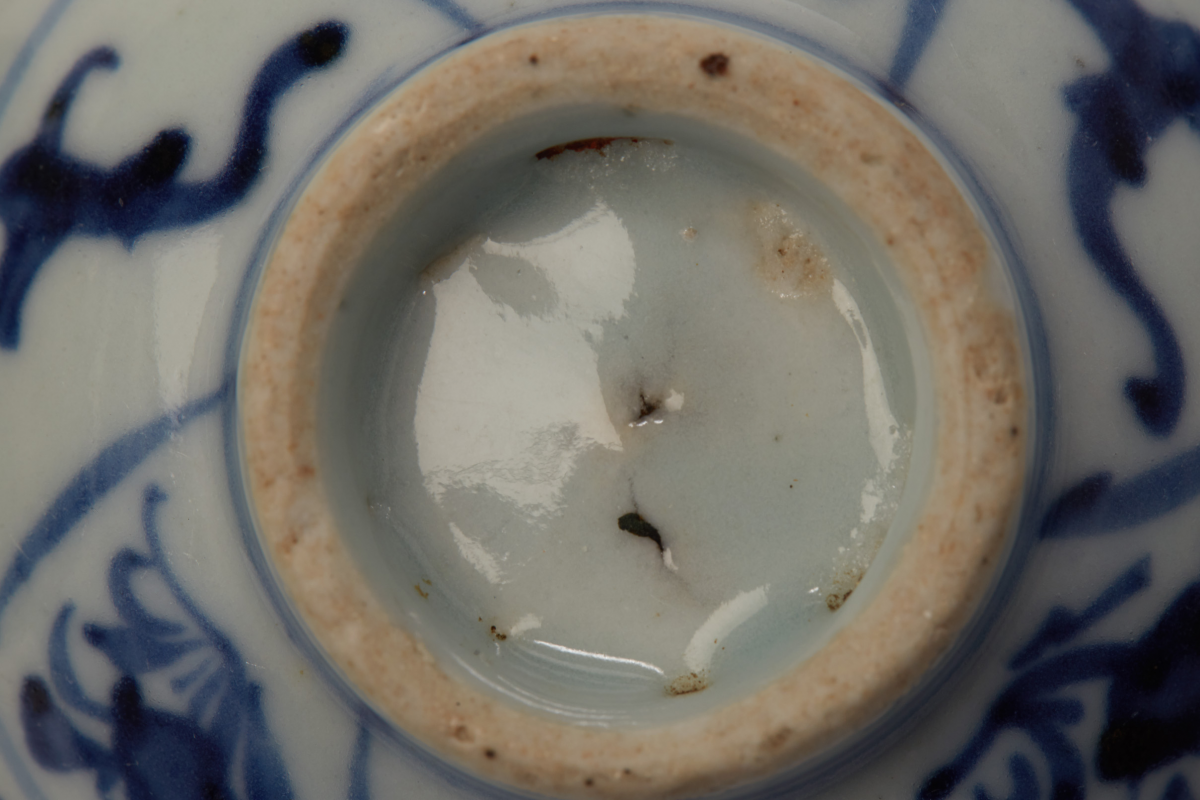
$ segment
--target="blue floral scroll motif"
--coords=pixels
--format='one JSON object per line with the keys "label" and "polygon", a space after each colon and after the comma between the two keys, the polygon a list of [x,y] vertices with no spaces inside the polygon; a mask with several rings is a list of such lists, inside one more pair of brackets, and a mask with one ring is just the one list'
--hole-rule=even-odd
{"label": "blue floral scroll motif", "polygon": [[184,129],[164,129],[138,151],[109,170],[62,152],[63,132],[69,111],[85,78],[96,69],[116,69],[120,59],[110,47],[99,47],[84,55],[64,78],[45,110],[34,141],[16,151],[0,167],[0,216],[6,231],[5,249],[0,260],[0,349],[15,349],[19,343],[23,302],[39,270],[63,241],[72,236],[116,237],[128,248],[148,232],[198,224],[231,208],[249,193],[266,159],[270,115],[280,96],[311,71],[328,66],[340,56],[349,31],[343,23],[330,21],[317,25],[285,43],[267,58],[254,80],[246,100],[237,141],[222,171],[206,181],[187,183],[177,177],[187,157],[191,139]]}
{"label": "blue floral scroll motif", "polygon": [[1067,172],[1070,205],[1083,246],[1111,288],[1123,298],[1145,328],[1154,351],[1154,375],[1128,378],[1124,390],[1146,430],[1163,437],[1175,430],[1184,402],[1185,373],[1179,342],[1158,301],[1141,281],[1117,234],[1112,217],[1112,199],[1119,185],[1143,186],[1147,178],[1145,156],[1149,147],[1176,119],[1185,121],[1200,134],[1200,33],[1183,22],[1152,17],[1130,0],[1070,0],[1099,38],[1111,57],[1108,71],[1082,78],[1066,89],[1066,102],[1079,118],[1069,150]]}
{"label": "blue floral scroll motif", "polygon": [[[94,773],[98,792],[104,798],[120,783],[128,800],[234,800],[289,800],[293,796],[288,774],[264,716],[260,685],[248,679],[241,654],[183,591],[162,550],[156,514],[167,495],[153,483],[143,493],[142,523],[149,552],[126,548],[117,553],[109,565],[108,590],[119,619],[118,625],[84,624],[81,629],[86,642],[109,662],[119,676],[106,699],[89,698],[81,687],[67,645],[67,632],[76,608],[70,602],[63,606],[53,627],[49,648],[50,678],[31,674],[23,680],[20,699],[21,718],[29,751],[44,769],[62,772],[85,770]],[[146,574],[159,578],[175,601],[176,613],[168,617],[145,606],[134,588],[134,580]],[[183,714],[154,707],[143,685],[153,677],[168,677],[171,691],[187,704]],[[81,732],[73,721],[74,716],[89,717],[104,724],[110,732],[107,745]]]}
{"label": "blue floral scroll motif", "polygon": [[[991,751],[1003,732],[1022,732],[1040,753],[1048,768],[1050,783],[1044,795],[1031,760],[1017,752],[1009,760],[1013,800],[1084,800],[1090,771],[1103,781],[1127,783],[1135,791],[1147,774],[1169,766],[1186,756],[1200,754],[1200,580],[1186,587],[1145,634],[1135,641],[1105,642],[1066,647],[1089,628],[1150,584],[1150,563],[1147,557],[1134,564],[1081,612],[1059,607],[1052,609],[1035,635],[1015,655],[1008,666],[1019,673],[994,700],[978,730],[954,759],[928,777],[917,793],[919,800],[941,800],[956,790]],[[1085,717],[1083,703],[1067,694],[1070,687],[1096,680],[1108,681],[1104,729],[1093,746],[1082,749],[1066,731]],[[1192,798],[1191,789],[1183,775],[1173,777],[1162,800]],[[993,797],[982,784],[974,787],[975,800],[989,800]]]}
{"label": "blue floral scroll motif", "polygon": [[[1151,145],[1174,121],[1183,120],[1200,133],[1200,32],[1183,22],[1153,17],[1131,0],[1068,0],[1095,32],[1110,57],[1109,70],[1082,78],[1066,88],[1065,102],[1079,120],[1066,158],[1069,204],[1081,244],[1112,290],[1122,297],[1147,332],[1154,354],[1154,374],[1128,378],[1123,389],[1143,427],[1155,436],[1167,436],[1176,428],[1183,407],[1186,379],[1179,341],[1161,306],[1142,281],[1118,237],[1112,218],[1112,200],[1119,185],[1143,186],[1148,178],[1144,156]],[[910,0],[900,41],[888,74],[889,85],[895,93],[904,88],[942,19],[948,0]]]}
{"label": "blue floral scroll motif", "polygon": [[[90,697],[82,686],[67,642],[78,613],[71,601],[60,608],[49,634],[47,675],[26,675],[20,690],[19,707],[27,747],[37,765],[55,772],[92,772],[100,798],[108,798],[122,785],[129,800],[214,800],[291,800],[289,775],[264,715],[261,687],[247,678],[241,653],[187,595],[169,567],[158,531],[157,511],[167,495],[153,483],[143,492],[142,521],[148,552],[125,547],[108,562],[108,589],[119,624],[84,623],[78,628],[93,653],[103,657],[119,676],[106,697]],[[45,558],[58,547],[92,507],[177,432],[230,400],[229,381],[215,392],[124,435],[101,451],[63,490],[25,538],[0,584],[0,614]],[[348,800],[370,800],[368,776],[372,735],[360,725],[348,774]],[[172,597],[174,614],[148,609],[134,588],[146,576],[157,576]],[[153,705],[145,686],[151,680],[168,687],[185,712],[171,711]],[[107,742],[86,734],[75,721],[82,718],[100,723],[108,729]]]}

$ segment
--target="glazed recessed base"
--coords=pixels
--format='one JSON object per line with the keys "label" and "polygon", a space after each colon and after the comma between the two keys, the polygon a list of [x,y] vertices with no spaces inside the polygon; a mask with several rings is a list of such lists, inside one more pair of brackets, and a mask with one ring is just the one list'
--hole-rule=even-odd
{"label": "glazed recessed base", "polygon": [[[560,719],[607,726],[656,724],[685,718],[745,696],[819,648],[872,597],[872,561],[897,548],[919,509],[929,465],[933,420],[915,420],[919,392],[932,382],[907,346],[921,337],[914,310],[897,308],[885,256],[837,198],[781,158],[694,120],[579,108],[499,126],[407,203],[365,254],[343,296],[323,358],[318,424],[326,490],[345,541],[376,595],[458,678]],[[610,137],[572,139],[599,130]]]}
{"label": "glazed recessed base", "polygon": [[[240,403],[247,483],[264,545],[303,619],[350,682],[400,728],[423,743],[490,778],[549,794],[659,797],[707,791],[764,776],[817,753],[873,719],[900,696],[947,647],[987,582],[1016,506],[1022,475],[1026,419],[1017,342],[1012,316],[991,294],[987,240],[950,178],[911,132],[863,92],[798,53],[736,31],[683,20],[613,17],[549,23],[498,34],[465,49],[407,82],[340,143],[297,205],[263,274],[243,354]],[[321,440],[321,389],[339,305],[380,232],[448,165],[508,123],[595,107],[697,120],[770,151],[809,175],[853,214],[890,264],[919,324],[913,343],[927,353],[932,428],[925,490],[906,536],[870,599],[815,653],[728,701],[658,725],[593,727],[550,719],[463,680],[399,616],[351,545]]]}

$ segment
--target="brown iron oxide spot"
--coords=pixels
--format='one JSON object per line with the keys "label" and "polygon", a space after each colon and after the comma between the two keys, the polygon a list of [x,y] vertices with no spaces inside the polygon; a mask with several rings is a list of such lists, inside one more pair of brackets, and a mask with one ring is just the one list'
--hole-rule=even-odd
{"label": "brown iron oxide spot", "polygon": [[692,672],[675,678],[667,687],[667,693],[672,696],[679,696],[693,693],[701,691],[708,687],[708,681],[707,674]]}
{"label": "brown iron oxide spot", "polygon": [[777,749],[785,743],[793,734],[793,730],[790,727],[784,726],[777,729],[768,735],[762,740],[761,747],[764,750],[773,750]]}
{"label": "brown iron oxide spot", "polygon": [[699,63],[701,70],[707,75],[711,77],[722,77],[728,74],[730,62],[730,58],[726,55],[722,53],[713,53],[703,58]]}
{"label": "brown iron oxide spot", "polygon": [[845,602],[849,598],[853,591],[852,589],[840,594],[829,594],[826,598],[826,605],[830,611],[837,611]]}
{"label": "brown iron oxide spot", "polygon": [[577,140],[546,148],[535,154],[535,158],[539,160],[553,159],[567,152],[595,152],[599,155],[605,156],[607,147],[615,142],[623,141],[636,144],[642,141],[656,141],[669,146],[673,144],[673,140],[665,139],[647,139],[636,137],[595,137],[586,139]]}
{"label": "brown iron oxide spot", "polygon": [[498,641],[504,641],[507,639],[507,635],[503,633],[498,631],[496,626],[490,626],[490,632],[493,637]]}
{"label": "brown iron oxide spot", "polygon": [[535,54],[531,54],[528,60],[530,64],[535,66],[539,64],[539,57]]}
{"label": "brown iron oxide spot", "polygon": [[601,155],[605,155],[605,149],[611,144],[619,139],[635,143],[639,141],[636,137],[596,137],[587,139],[578,140],[546,148],[538,152],[535,157],[539,160],[552,159],[568,151],[577,152],[595,151]]}
{"label": "brown iron oxide spot", "polygon": [[497,758],[497,751],[491,748],[487,748],[484,752],[485,757],[491,760]]}
{"label": "brown iron oxide spot", "polygon": [[428,599],[429,595],[426,591],[423,590],[419,583],[414,585],[413,589],[414,588],[419,595],[424,599]]}

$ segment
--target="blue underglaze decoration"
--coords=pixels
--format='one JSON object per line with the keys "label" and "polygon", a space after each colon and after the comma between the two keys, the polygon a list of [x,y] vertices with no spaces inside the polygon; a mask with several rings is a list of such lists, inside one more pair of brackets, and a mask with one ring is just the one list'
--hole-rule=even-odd
{"label": "blue underglaze decoration", "polygon": [[1135,563],[1082,612],[1074,612],[1062,606],[1057,606],[1051,609],[1041,627],[1029,642],[1015,654],[1009,663],[1010,669],[1019,670],[1040,658],[1053,648],[1062,646],[1116,609],[1131,597],[1148,587],[1150,583],[1150,559],[1146,557]]}
{"label": "blue underglaze decoration", "polygon": [[[1135,790],[1146,776],[1189,755],[1200,754],[1200,581],[1188,585],[1174,600],[1149,631],[1137,640],[1085,644],[1061,650],[1089,627],[1149,585],[1149,563],[1143,559],[1117,578],[1086,610],[1077,613],[1060,607],[1052,610],[1033,639],[1019,651],[1011,666],[1022,670],[994,700],[977,732],[954,759],[931,775],[918,791],[919,800],[935,800],[947,797],[964,782],[1005,732],[1022,732],[1046,761],[1051,781],[1047,797],[1057,800],[1083,800],[1089,772],[1083,753],[1087,748],[1095,776],[1105,782],[1123,782]],[[1084,704],[1063,692],[1073,686],[1097,680],[1108,681],[1104,724],[1097,743],[1081,750],[1066,730],[1084,719]],[[1028,794],[1012,794],[1024,800],[1036,800],[1043,796],[1027,760],[1012,759],[1008,765],[1014,787],[1024,787]],[[1185,781],[1180,778],[1170,784],[1165,797],[1191,796]],[[975,798],[989,797],[984,787],[977,786]]]}
{"label": "blue underglaze decoration", "polygon": [[24,682],[20,697],[20,710],[22,726],[26,733],[26,743],[35,760],[44,768],[56,772],[68,772],[85,769],[95,772],[97,792],[103,797],[107,797],[110,790],[119,780],[119,768],[111,751],[76,729],[68,716],[57,707],[44,681],[32,679]]}
{"label": "blue underglaze decoration", "polygon": [[72,479],[21,541],[16,553],[0,581],[0,619],[14,596],[29,579],[41,561],[57,548],[77,523],[107,494],[169,438],[194,420],[216,409],[231,394],[232,380],[228,379],[215,392],[190,403],[124,435],[106,447]]}
{"label": "blue underglaze decoration", "polygon": [[64,13],[74,0],[54,0],[42,15],[11,63],[0,85],[0,119],[4,115],[12,98],[25,75],[34,57]]}
{"label": "blue underglaze decoration", "polygon": [[111,715],[107,706],[88,697],[79,685],[70,662],[67,639],[75,607],[73,603],[67,603],[59,612],[52,629],[49,647],[49,666],[54,689],[62,700],[71,708],[85,715],[106,723],[111,721]]}
{"label": "blue underglaze decoration", "polygon": [[483,24],[454,0],[422,0],[426,5],[442,14],[451,21],[470,32],[475,33],[483,32]]}
{"label": "blue underglaze decoration", "polygon": [[[62,706],[42,675],[27,675],[21,691],[21,718],[29,751],[42,767],[61,772],[84,770],[95,773],[97,789],[103,795],[120,782],[129,800],[214,799],[290,800],[293,795],[289,777],[263,712],[260,686],[247,678],[244,659],[230,640],[195,606],[171,571],[161,545],[156,515],[167,495],[153,483],[144,492],[142,518],[148,553],[125,548],[112,559],[108,592],[120,622],[110,627],[91,623],[82,625],[83,638],[120,674],[106,702],[83,697],[71,658],[65,654],[65,638],[56,630],[67,625],[74,607],[68,602],[60,612],[51,641],[51,682],[56,689],[68,685],[75,697],[62,696]],[[143,686],[164,674],[195,670],[197,662],[207,665],[217,693],[182,714],[154,707]],[[172,596],[179,619],[169,621],[149,613],[131,587],[130,572],[156,576]],[[80,732],[70,717],[74,708],[109,724],[111,744],[107,747]],[[244,786],[244,795],[233,790]]]}
{"label": "blue underglaze decoration", "polygon": [[192,140],[184,129],[164,129],[142,148],[109,170],[62,152],[62,137],[69,111],[85,78],[96,69],[115,69],[120,61],[114,49],[100,46],[83,56],[65,77],[46,108],[34,141],[16,151],[0,167],[0,216],[6,231],[5,249],[0,262],[0,348],[14,349],[19,345],[21,313],[25,298],[39,270],[63,241],[72,236],[116,237],[129,249],[148,232],[195,225],[230,209],[248,194],[266,161],[270,117],[280,96],[310,72],[327,66],[339,58],[349,32],[340,22],[324,22],[292,38],[268,57],[250,86],[236,143],[222,171],[206,181],[188,183],[178,179]]}
{"label": "blue underglaze decoration", "polygon": [[348,800],[370,800],[368,769],[371,743],[371,734],[365,726],[360,724],[356,738],[350,767],[349,780]]}
{"label": "blue underglaze decoration", "polygon": [[1095,473],[1065,491],[1052,503],[1043,520],[1040,533],[1043,538],[1062,538],[1092,535],[1132,528],[1153,520],[1179,508],[1200,494],[1200,445],[1163,461],[1132,477],[1116,483],[1112,474],[1106,471]]}
{"label": "blue underglaze decoration", "polygon": [[[154,483],[144,491],[141,521],[149,552],[123,548],[108,563],[108,591],[118,624],[85,623],[77,627],[84,641],[120,675],[106,699],[89,698],[78,678],[68,643],[76,608],[72,601],[62,605],[51,628],[48,649],[49,681],[43,675],[26,675],[19,694],[20,717],[27,748],[37,765],[54,772],[93,772],[97,794],[106,799],[119,784],[131,800],[292,800],[289,775],[264,715],[261,688],[245,676],[244,660],[230,639],[205,616],[180,586],[162,549],[156,514],[167,495]],[[58,546],[88,511],[175,433],[230,400],[232,381],[227,380],[218,390],[125,435],[102,450],[62,491],[22,542],[0,585],[0,615],[46,556]],[[360,726],[350,767],[348,796],[353,800],[369,800],[370,733]],[[149,609],[135,591],[135,581],[156,575],[174,601],[174,615]],[[183,713],[152,706],[145,691],[147,681],[167,686],[185,708]],[[75,714],[103,723],[110,732],[108,745],[80,731],[73,719]]]}
{"label": "blue underglaze decoration", "polygon": [[1181,775],[1176,775],[1168,785],[1162,797],[1162,800],[1195,800],[1194,796],[1186,779]]}
{"label": "blue underglaze decoration", "polygon": [[[1028,758],[1018,752],[1010,756],[1009,770],[1013,785],[1007,800],[1035,800],[1041,796],[1037,774]],[[974,800],[994,800],[993,795],[989,794],[983,786],[975,786]]]}
{"label": "blue underglaze decoration", "polygon": [[889,83],[894,90],[902,89],[906,84],[929,43],[945,10],[948,0],[910,0],[907,8],[905,22],[897,49],[888,76]]}
{"label": "blue underglaze decoration", "polygon": [[1070,206],[1082,245],[1110,287],[1122,297],[1145,328],[1153,348],[1155,373],[1148,377],[1130,377],[1124,390],[1145,429],[1157,436],[1166,436],[1175,429],[1184,403],[1185,373],[1179,342],[1158,301],[1145,286],[1120,241],[1112,219],[1112,200],[1119,185],[1143,186],[1147,178],[1145,156],[1148,149],[1174,121],[1183,120],[1200,133],[1200,33],[1183,22],[1152,17],[1130,0],[1070,0],[1094,31],[1111,58],[1108,71],[1079,79],[1065,90],[1066,103],[1079,118],[1068,152],[1067,173]]}

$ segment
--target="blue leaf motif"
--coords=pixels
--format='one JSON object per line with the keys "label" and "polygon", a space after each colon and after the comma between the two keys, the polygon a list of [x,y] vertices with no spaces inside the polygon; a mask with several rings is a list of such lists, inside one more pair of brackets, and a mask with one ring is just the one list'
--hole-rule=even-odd
{"label": "blue leaf motif", "polygon": [[1145,589],[1150,584],[1150,559],[1146,557],[1135,563],[1082,612],[1076,613],[1062,606],[1057,606],[1051,609],[1041,627],[1029,643],[1019,650],[1009,663],[1010,669],[1021,669],[1044,655],[1051,649],[1065,644],[1124,603],[1129,598]]}

